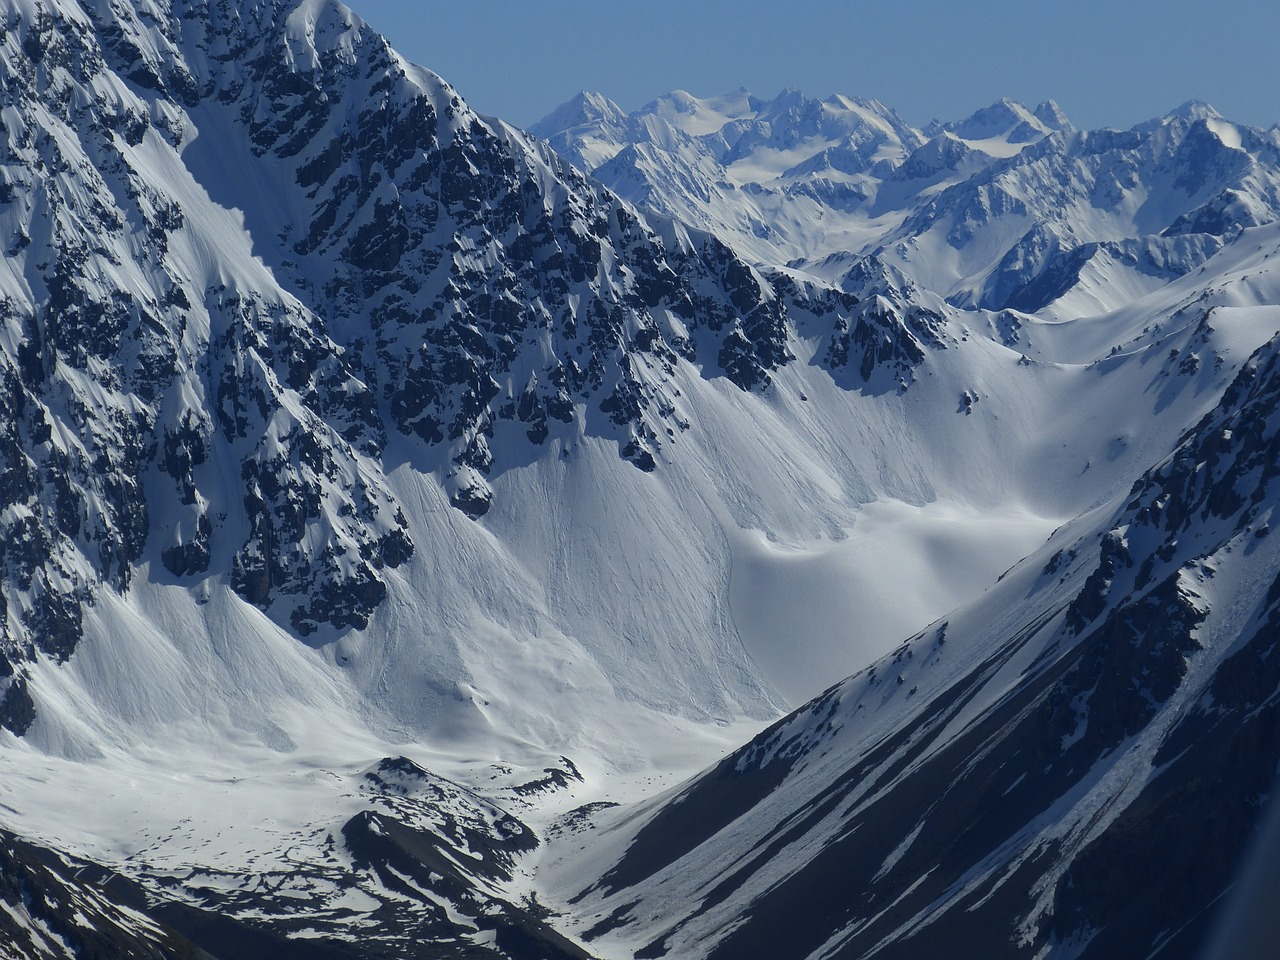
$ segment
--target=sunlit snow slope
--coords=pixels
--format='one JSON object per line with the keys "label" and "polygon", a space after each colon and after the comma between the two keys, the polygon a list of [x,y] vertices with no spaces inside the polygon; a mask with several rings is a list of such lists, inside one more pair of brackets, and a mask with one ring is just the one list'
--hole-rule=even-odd
{"label": "sunlit snow slope", "polygon": [[[604,957],[883,957],[1199,956],[1220,900],[1232,889],[1271,793],[1280,753],[1280,675],[1274,670],[1280,639],[1280,565],[1271,525],[1278,501],[1277,333],[1234,376],[1218,404],[1130,487],[1069,522],[983,596],[961,606],[858,674],[840,683],[690,783],[652,801],[608,814],[602,833],[562,840],[542,872],[586,941]],[[1204,344],[1229,331],[1280,329],[1280,229],[1248,230],[1212,262],[1214,280],[1174,284],[1188,306],[1161,318],[1196,315],[1180,336]],[[1154,349],[1176,358],[1188,356],[1185,338]],[[1114,377],[1141,352],[1116,362]]]}
{"label": "sunlit snow slope", "polygon": [[[720,949],[758,900],[735,893],[717,914],[697,891],[664,908],[651,868],[622,853],[641,825],[673,816],[665,793],[754,736],[835,683],[951,621],[960,664],[1016,642],[1000,628],[1049,614],[1015,589],[1061,545],[1082,572],[1134,483],[1166,459],[1203,417],[1232,418],[1248,357],[1280,328],[1271,269],[1273,200],[1274,132],[1245,131],[1197,106],[1128,134],[1076,134],[1056,110],[1007,103],[922,133],[873,101],[667,97],[629,119],[596,97],[556,114],[568,126],[600,124],[569,163],[532,136],[473,112],[444,80],[407,62],[352,12],[330,0],[0,0],[0,679],[0,943],[19,956],[418,957],[589,957],[678,942],[696,953]],[[749,792],[690,829],[715,857],[681,875],[705,885],[785,810],[722,833],[760,797]],[[1096,180],[1128,163],[1138,184],[1103,215],[1036,193],[1066,162]],[[830,763],[848,765],[960,675],[943,672],[897,691],[878,726]],[[605,163],[688,173],[676,192],[622,198],[602,182]],[[1058,270],[1035,225],[1091,244],[1125,269]],[[1017,238],[1044,254],[1017,284],[1001,263]],[[720,199],[775,196],[767,178],[807,188],[745,208]],[[813,216],[835,224],[826,234],[772,234]],[[804,786],[779,790],[773,802],[807,810]],[[1173,267],[1146,273],[1129,240]],[[802,876],[807,859],[786,855],[769,868]]]}

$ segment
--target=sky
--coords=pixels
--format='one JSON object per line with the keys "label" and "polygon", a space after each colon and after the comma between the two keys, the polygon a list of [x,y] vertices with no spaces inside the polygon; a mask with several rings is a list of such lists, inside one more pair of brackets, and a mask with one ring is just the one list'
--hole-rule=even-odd
{"label": "sky", "polygon": [[705,97],[744,87],[766,99],[790,86],[819,98],[836,93],[881,99],[914,125],[962,117],[1005,96],[1033,105],[1052,97],[1079,127],[1127,126],[1168,112],[1188,99],[1206,100],[1231,120],[1264,127],[1280,121],[1279,3],[1274,0],[968,0],[773,0],[647,0],[625,3],[548,0],[344,0],[406,56],[443,76],[477,110],[527,127],[582,90],[599,91],[630,111],[675,88]]}

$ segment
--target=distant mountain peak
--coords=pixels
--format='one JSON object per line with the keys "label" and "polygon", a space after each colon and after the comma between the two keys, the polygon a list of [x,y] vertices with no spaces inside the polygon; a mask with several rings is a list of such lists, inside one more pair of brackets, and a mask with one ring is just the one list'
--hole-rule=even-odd
{"label": "distant mountain peak", "polygon": [[625,122],[626,115],[622,108],[601,93],[583,90],[560,105],[532,128],[536,135],[540,129],[559,131],[598,122]]}
{"label": "distant mountain peak", "polygon": [[1052,99],[1048,99],[1039,104],[1033,112],[1034,116],[1046,126],[1053,130],[1067,130],[1074,129],[1073,125],[1056,101]]}
{"label": "distant mountain peak", "polygon": [[1007,98],[1001,98],[990,105],[980,109],[961,121],[945,124],[944,128],[965,140],[983,140],[1004,139],[1012,143],[1026,143],[1040,138],[1055,130],[1060,129],[1060,125],[1047,123],[1020,102]]}
{"label": "distant mountain peak", "polygon": [[1170,112],[1169,116],[1177,116],[1192,119],[1218,119],[1223,117],[1209,102],[1194,98],[1186,101]]}

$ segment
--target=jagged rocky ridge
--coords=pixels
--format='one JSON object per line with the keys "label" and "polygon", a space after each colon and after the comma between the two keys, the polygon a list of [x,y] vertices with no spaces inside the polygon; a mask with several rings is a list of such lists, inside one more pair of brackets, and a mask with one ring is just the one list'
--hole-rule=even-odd
{"label": "jagged rocky ridge", "polygon": [[[1146,303],[1138,295],[1235,247],[1277,245],[1275,232],[1239,232],[1273,216],[1275,131],[1245,131],[1196,105],[1125,135],[1075,133],[1056,109],[1001,103],[964,121],[915,132],[870,101],[728,98],[717,167],[700,163],[680,188],[693,226],[630,206],[522,133],[471,112],[453,91],[334,3],[6,2],[3,12],[0,386],[0,804],[33,834],[0,839],[0,930],[25,954],[172,956],[527,956],[890,953],[973,942],[976,956],[1193,951],[1264,799],[1275,737],[1269,710],[1275,555],[1270,540],[1274,345],[1234,373],[1276,326],[1272,287],[1204,287]],[[666,803],[598,803],[608,763],[542,765],[528,728],[500,729],[526,705],[557,716],[555,751],[592,743],[576,688],[630,682],[701,670],[744,699],[765,682],[731,675],[755,654],[617,626],[618,659],[606,660],[510,598],[575,568],[512,534],[595,504],[583,495],[561,514],[500,498],[556,485],[547,466],[602,438],[633,465],[605,463],[606,511],[682,513],[681,497],[722,515],[676,569],[730,581],[743,534],[813,536],[834,553],[849,530],[833,501],[920,500],[981,488],[1064,512],[1102,501],[982,597],[773,729]],[[87,781],[84,795],[126,815],[126,796],[164,796],[237,798],[226,817],[260,822],[277,846],[231,862],[211,852],[216,816],[156,838],[125,817],[86,843],[89,804],[61,822],[40,810]],[[554,599],[587,607],[611,589],[636,606],[708,600],[710,628],[736,630],[723,596],[649,575],[673,550],[601,552],[596,593],[570,583]],[[457,782],[343,736],[353,714],[422,752],[533,755],[528,770],[472,768]],[[1078,309],[1091,280],[1138,277],[1107,288],[1134,306],[1068,335],[1027,312]],[[715,475],[737,498],[665,480],[718,444],[767,469]],[[437,599],[456,554],[490,602],[471,620]],[[655,144],[706,146],[676,121],[706,105],[675,97],[644,123]],[[819,244],[769,256],[790,205],[832,228]],[[1123,165],[1133,174],[1093,220],[1079,192]],[[405,474],[446,491],[448,523],[427,525]],[[750,485],[777,479],[775,498],[823,501],[790,527]],[[849,227],[865,210],[894,201],[895,245]],[[419,634],[430,616],[475,646],[469,665]],[[953,275],[928,271],[941,241],[955,251],[1000,250]],[[775,702],[697,701],[707,728]],[[680,166],[646,140],[614,158],[641,171]],[[1200,885],[1137,887],[1130,870],[1144,859]],[[792,163],[757,191],[738,174],[772,150]],[[424,744],[411,717],[381,708],[398,696],[441,715]],[[1104,413],[1117,438],[1074,438],[1061,420]],[[514,572],[477,547],[502,537],[534,559]],[[296,689],[252,715],[258,673]],[[584,515],[585,537],[672,530],[604,522]],[[148,716],[163,685],[205,702]],[[288,806],[317,797],[332,806],[296,814],[261,803],[272,784]],[[640,842],[593,874],[598,859],[644,824]],[[1165,464],[1168,439],[1218,404]],[[1042,203],[1067,166],[1092,172]],[[754,203],[720,222],[722,193]],[[415,672],[415,656],[440,660],[436,673]],[[1159,200],[1137,217],[1138,186]],[[1163,830],[1195,841],[1159,849]],[[1005,446],[1039,430],[1042,446]],[[1019,488],[1004,473],[1045,475]]]}
{"label": "jagged rocky ridge", "polygon": [[[363,628],[385,595],[384,575],[415,552],[400,506],[385,486],[381,460],[393,434],[441,462],[455,507],[480,517],[492,502],[487,476],[506,467],[491,442],[508,424],[534,448],[580,432],[615,437],[623,457],[650,471],[689,423],[668,375],[682,361],[748,390],[767,390],[772,372],[793,359],[787,341],[793,320],[820,317],[837,338],[830,360],[872,374],[881,356],[893,355],[905,384],[923,347],[909,328],[861,313],[857,296],[772,282],[708,235],[635,212],[517,131],[473,114],[445,83],[400,59],[385,42],[336,3],[177,3],[4,5],[4,273],[0,564],[6,573],[7,661],[72,654],[83,609],[102,585],[123,592],[149,548],[176,579],[196,577],[225,564],[235,591],[304,637],[324,628]],[[3,712],[11,729],[22,729],[31,713],[20,682],[14,682]]]}

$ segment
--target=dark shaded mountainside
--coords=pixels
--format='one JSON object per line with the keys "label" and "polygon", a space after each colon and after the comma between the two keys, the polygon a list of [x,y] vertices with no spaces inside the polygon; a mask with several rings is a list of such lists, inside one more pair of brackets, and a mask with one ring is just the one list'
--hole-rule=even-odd
{"label": "dark shaded mountainside", "polygon": [[[104,678],[93,703],[75,700],[113,660],[109,641],[86,653],[87,621],[180,633],[182,621],[144,588],[183,590],[184,616],[214,618],[208,584],[225,585],[242,611],[217,629],[257,639],[258,620],[337,674],[358,637],[412,593],[394,578],[426,559],[475,552],[473,541],[422,540],[424,505],[403,495],[405,464],[441,490],[446,513],[485,540],[507,477],[604,440],[630,476],[650,478],[733,438],[724,427],[820,405],[796,384],[906,410],[943,396],[947,416],[977,430],[997,384],[959,391],[940,362],[1049,380],[1069,365],[1030,358],[1041,332],[1029,314],[1122,267],[1156,282],[1210,270],[1203,293],[1124,328],[1134,339],[1084,368],[1091,381],[1149,378],[1135,393],[1181,416],[1179,443],[1124,475],[1128,495],[1104,497],[974,601],[783,720],[680,790],[620,810],[585,802],[541,832],[539,802],[591,780],[568,758],[481,792],[393,755],[357,769],[324,822],[301,838],[281,828],[281,858],[243,869],[60,849],[52,812],[40,839],[0,828],[0,952],[17,957],[379,958],[1195,956],[1267,802],[1279,761],[1280,541],[1271,534],[1280,450],[1280,348],[1273,339],[1246,362],[1221,343],[1258,345],[1278,297],[1270,275],[1276,211],[1276,132],[1249,131],[1237,145],[1215,115],[1178,116],[1130,134],[1079,134],[1053,109],[1004,105],[943,129],[913,132],[875,103],[749,102],[719,140],[664,133],[684,154],[652,153],[653,122],[605,112],[630,140],[611,162],[618,177],[681,169],[713,217],[688,227],[651,179],[637,207],[524,133],[473,112],[439,77],[409,64],[347,9],[327,0],[0,0],[0,713],[3,762],[42,783],[44,757],[106,769],[118,742],[83,743],[44,718],[85,715],[143,755],[130,676]],[[884,210],[892,194],[904,216],[874,254],[817,254],[774,266],[737,242],[768,212]],[[867,418],[837,437],[845,408],[805,426],[832,453],[833,473],[866,471],[894,489],[913,421]],[[735,160],[791,143],[815,116],[832,142],[788,174],[775,207],[722,173]],[[273,762],[321,781],[317,760],[276,727],[262,735]],[[538,621],[519,642],[566,670],[579,652]],[[1213,256],[1258,246],[1241,279],[1211,291]],[[951,277],[912,273],[940,237],[965,268]],[[198,649],[194,640],[143,665],[157,687]],[[393,660],[363,688],[391,698],[401,664]],[[747,416],[697,423],[696,416],[746,399]],[[1144,219],[1126,206],[1136,190],[1157,196]],[[457,683],[455,698],[480,712],[492,704]],[[27,815],[2,794],[0,827]],[[633,566],[599,572],[622,593]],[[731,673],[728,657],[681,668]],[[690,378],[722,407],[688,397]],[[1108,209],[1106,230],[1081,213]]]}

